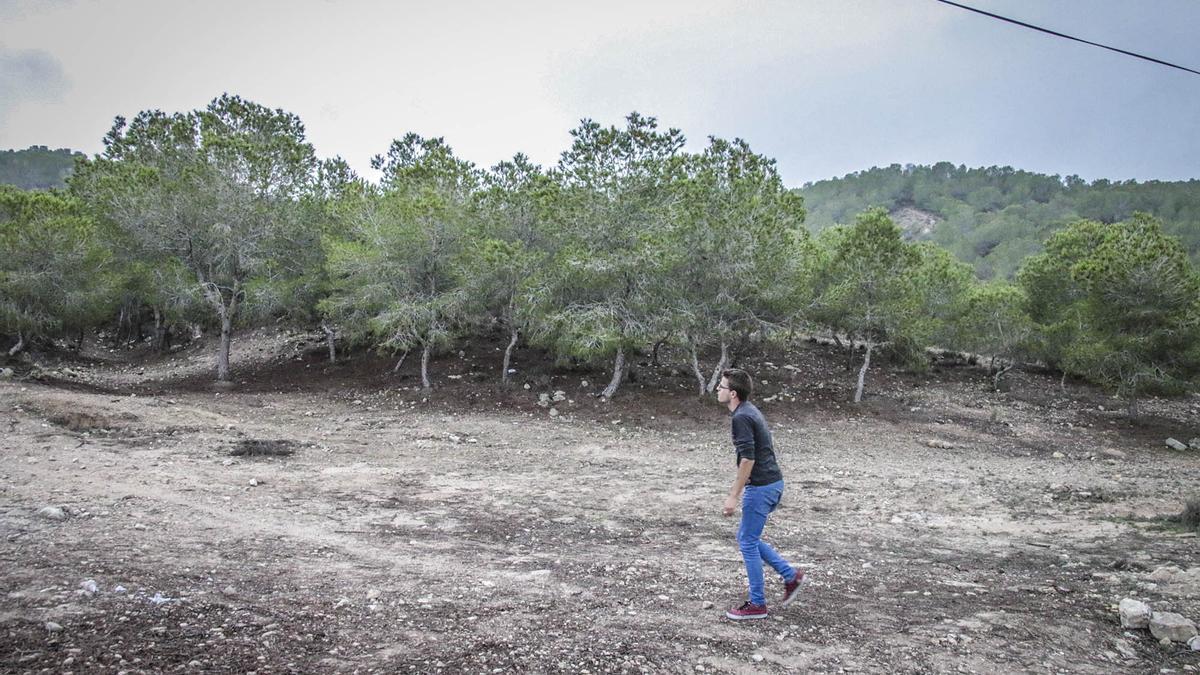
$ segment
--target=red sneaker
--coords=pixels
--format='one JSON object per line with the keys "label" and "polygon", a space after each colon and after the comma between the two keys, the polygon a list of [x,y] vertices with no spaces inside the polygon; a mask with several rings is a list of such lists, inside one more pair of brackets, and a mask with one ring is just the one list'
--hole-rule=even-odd
{"label": "red sneaker", "polygon": [[766,606],[753,604],[749,602],[746,602],[736,609],[731,609],[726,612],[726,617],[733,620],[742,620],[763,619],[768,618],[768,611]]}
{"label": "red sneaker", "polygon": [[795,600],[801,587],[808,583],[808,579],[803,571],[798,571],[793,580],[784,584],[784,594],[779,604],[781,608],[786,606]]}

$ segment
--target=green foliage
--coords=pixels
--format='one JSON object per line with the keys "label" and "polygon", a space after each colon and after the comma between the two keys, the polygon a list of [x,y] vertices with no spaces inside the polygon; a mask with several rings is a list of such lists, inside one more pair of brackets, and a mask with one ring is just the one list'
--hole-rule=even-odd
{"label": "green foliage", "polygon": [[[625,128],[604,127],[588,119],[571,132],[573,143],[560,160],[556,175],[561,184],[557,210],[561,231],[559,243],[534,292],[535,337],[561,354],[592,360],[617,354],[617,360],[669,330],[670,313],[661,311],[666,304],[665,272],[669,263],[669,207],[672,162],[685,141],[679,130],[658,131],[657,120],[633,113],[627,117]],[[619,384],[621,373],[615,373],[614,384]]]}
{"label": "green foliage", "polygon": [[1034,325],[1026,311],[1028,299],[1021,287],[1002,281],[994,281],[975,285],[966,291],[963,303],[963,310],[954,327],[954,339],[950,344],[955,348],[989,356],[1007,363],[997,375],[997,380],[1007,367],[1011,367],[1021,355],[1028,351]]}
{"label": "green foliage", "polygon": [[113,305],[114,287],[110,255],[99,238],[95,222],[75,200],[59,192],[28,192],[0,185],[0,248],[5,252],[0,258],[0,333],[26,338],[53,337],[75,332],[95,322]]}
{"label": "green foliage", "polygon": [[71,172],[76,158],[82,158],[83,154],[66,149],[51,150],[44,146],[32,146],[23,150],[0,150],[0,184],[14,186],[20,189],[36,190],[63,189],[66,185],[66,178]]}
{"label": "green foliage", "polygon": [[70,182],[72,191],[84,198],[126,238],[149,268],[178,265],[188,269],[221,326],[223,339],[218,361],[218,379],[228,378],[229,333],[243,303],[254,309],[259,300],[252,293],[304,273],[307,252],[316,248],[317,236],[301,201],[317,187],[318,163],[299,118],[282,110],[273,110],[235,96],[223,95],[201,110],[168,115],[158,110],[141,112],[130,123],[119,117],[105,139],[105,151],[94,159],[81,161]]}
{"label": "green foliage", "polygon": [[916,208],[938,219],[932,233],[924,234],[916,227],[907,230],[909,238],[930,239],[950,250],[961,260],[972,264],[981,278],[1011,278],[1027,256],[1038,253],[1047,237],[1080,218],[1110,223],[1129,219],[1136,210],[1154,214],[1164,222],[1164,230],[1182,240],[1194,263],[1200,261],[1200,180],[1173,183],[1095,180],[1091,185],[1074,176],[1049,176],[1005,167],[969,168],[944,162],[930,166],[896,165],[859,172],[840,178],[808,184],[799,190],[809,207],[808,225],[815,233],[838,223],[849,223],[855,214],[871,207],[882,207],[898,218],[906,208]]}
{"label": "green foliage", "polygon": [[384,173],[383,188],[365,190],[353,197],[352,204],[339,207],[348,210],[348,231],[346,240],[328,239],[331,293],[319,306],[326,315],[346,328],[350,341],[369,341],[389,351],[423,349],[422,378],[426,387],[431,386],[425,367],[430,354],[451,344],[468,323],[469,296],[465,288],[464,261],[471,204],[480,179],[478,170],[471,164],[457,158],[441,138],[425,139],[413,133],[393,143],[386,156],[377,156],[372,164]]}
{"label": "green foliage", "polygon": [[896,339],[911,339],[920,342],[927,327],[922,325],[918,314],[923,298],[913,276],[921,262],[921,253],[902,239],[900,230],[882,209],[873,209],[860,214],[853,226],[834,228],[818,237],[818,244],[824,248],[825,267],[819,273],[819,294],[814,318],[821,323],[858,341],[881,345]]}
{"label": "green foliage", "polygon": [[1144,214],[1135,214],[1130,220],[1109,225],[1093,221],[1079,221],[1049,239],[1044,253],[1031,258],[1018,277],[1029,297],[1030,315],[1039,327],[1038,356],[1063,370],[1108,387],[1132,404],[1148,393],[1179,393],[1194,387],[1200,367],[1200,281],[1180,242],[1164,233],[1160,222]]}

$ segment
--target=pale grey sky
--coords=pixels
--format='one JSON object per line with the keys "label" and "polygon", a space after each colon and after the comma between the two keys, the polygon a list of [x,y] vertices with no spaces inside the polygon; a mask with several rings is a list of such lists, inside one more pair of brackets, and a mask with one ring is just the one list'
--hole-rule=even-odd
{"label": "pale grey sky", "polygon": [[[710,135],[746,138],[757,151],[775,158],[789,186],[890,163],[995,164],[1088,178],[1182,179],[1200,177],[1200,77],[1012,26],[929,0],[722,0],[573,2],[569,0],[403,2],[91,0],[0,0],[0,149],[36,144],[97,152],[113,118],[151,108],[175,111],[199,108],[224,91],[299,114],[321,156],[340,155],[370,178],[369,159],[407,131],[446,138],[459,155],[484,167],[523,151],[541,164],[553,164],[582,117],[614,125],[633,109],[684,131],[695,149]],[[1189,0],[965,0],[972,5],[1074,35],[1200,69],[1200,2]]]}

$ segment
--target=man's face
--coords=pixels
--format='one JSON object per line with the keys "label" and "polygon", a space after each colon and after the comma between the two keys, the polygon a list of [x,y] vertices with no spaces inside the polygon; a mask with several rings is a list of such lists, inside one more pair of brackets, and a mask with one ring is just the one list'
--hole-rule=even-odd
{"label": "man's face", "polygon": [[722,377],[717,388],[717,397],[719,402],[726,405],[730,400],[732,395],[727,378]]}

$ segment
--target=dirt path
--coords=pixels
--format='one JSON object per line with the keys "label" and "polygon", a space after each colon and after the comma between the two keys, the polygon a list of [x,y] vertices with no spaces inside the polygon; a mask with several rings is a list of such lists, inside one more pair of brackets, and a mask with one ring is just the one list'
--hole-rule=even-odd
{"label": "dirt path", "polygon": [[[981,399],[974,384],[955,377],[887,396],[854,411],[831,398],[803,401],[816,385],[800,379],[793,403],[767,404],[788,483],[785,503],[768,524],[769,540],[815,579],[801,601],[763,622],[732,624],[720,616],[745,590],[732,522],[719,515],[732,464],[724,411],[681,394],[657,397],[651,409],[631,401],[600,404],[573,391],[556,419],[536,405],[536,388],[498,406],[466,402],[469,377],[424,404],[418,391],[361,386],[353,390],[216,392],[165,384],[154,394],[125,395],[139,366],[95,366],[91,388],[1,383],[0,525],[5,593],[0,609],[0,668],[10,672],[508,672],[1152,672],[1200,668],[1196,655],[1158,645],[1146,631],[1123,632],[1113,606],[1127,596],[1200,620],[1200,574],[1160,583],[1149,576],[1159,567],[1200,568],[1197,539],[1155,519],[1180,510],[1186,491],[1195,489],[1200,457],[1163,450],[1145,440],[1157,430],[1127,431],[1116,416],[1014,398]],[[239,443],[250,439],[278,441],[295,452],[281,457],[230,456]],[[1183,426],[1196,422],[1190,402],[1163,412]],[[65,521],[36,515],[47,504],[65,507]],[[179,359],[154,366],[186,378]],[[85,580],[96,581],[97,593],[80,592]],[[780,591],[768,574],[768,600]]]}

